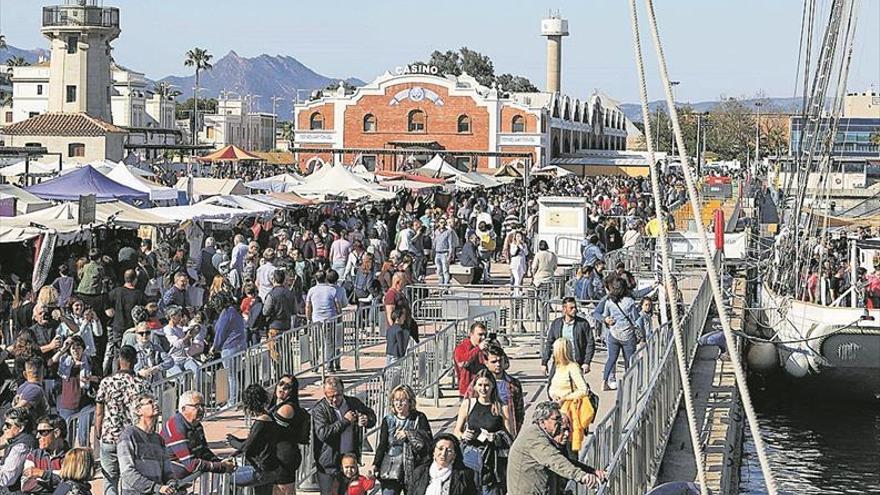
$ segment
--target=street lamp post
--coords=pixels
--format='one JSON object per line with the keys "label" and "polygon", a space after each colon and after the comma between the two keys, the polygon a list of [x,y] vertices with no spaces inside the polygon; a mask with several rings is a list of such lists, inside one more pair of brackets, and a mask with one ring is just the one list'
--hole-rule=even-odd
{"label": "street lamp post", "polygon": [[756,110],[756,127],[755,150],[755,156],[751,171],[751,175],[754,177],[756,175],[760,153],[760,109],[763,104],[761,101],[755,102]]}
{"label": "street lamp post", "polygon": [[[672,122],[670,117],[669,125],[670,133],[670,156],[674,156],[675,152],[675,144],[674,133],[672,127]],[[673,91],[673,96],[672,100],[674,106],[675,105],[674,88],[680,84],[680,81],[670,81],[671,90]]]}
{"label": "street lamp post", "polygon": [[273,122],[272,131],[272,148],[275,150],[277,142],[276,138],[277,134],[277,125],[278,121],[277,114],[277,101],[286,99],[283,97],[273,96],[271,97],[272,105]]}

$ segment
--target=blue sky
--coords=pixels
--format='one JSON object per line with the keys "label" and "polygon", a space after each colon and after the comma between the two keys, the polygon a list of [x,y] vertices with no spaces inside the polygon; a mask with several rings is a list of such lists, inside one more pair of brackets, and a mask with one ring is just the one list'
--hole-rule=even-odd
{"label": "blue sky", "polygon": [[[587,96],[595,87],[624,102],[638,102],[627,2],[623,0],[558,0],[551,2],[516,0],[445,0],[441,3],[395,0],[310,2],[273,0],[98,0],[121,9],[123,35],[114,43],[116,60],[153,78],[184,74],[183,53],[194,46],[206,48],[218,58],[233,49],[240,55],[281,54],[292,56],[319,73],[333,77],[356,77],[369,81],[387,69],[426,57],[433,50],[468,46],[492,57],[497,71],[525,75],[540,87],[544,87],[545,45],[539,34],[539,20],[552,7],[569,20],[571,34],[563,43],[563,91],[574,96]],[[787,97],[793,94],[802,0],[660,0],[655,2],[672,78],[682,81],[675,94],[680,101],[701,101],[726,96],[754,95],[759,90],[770,96]],[[849,87],[854,90],[880,86],[880,0],[862,0],[859,29]],[[0,0],[0,27],[8,43],[24,49],[47,46],[39,33],[40,7],[54,2],[31,0]],[[658,84],[648,87],[652,100],[661,97]],[[656,65],[651,57],[649,77],[656,79]],[[647,26],[643,24],[643,40],[648,40]]]}

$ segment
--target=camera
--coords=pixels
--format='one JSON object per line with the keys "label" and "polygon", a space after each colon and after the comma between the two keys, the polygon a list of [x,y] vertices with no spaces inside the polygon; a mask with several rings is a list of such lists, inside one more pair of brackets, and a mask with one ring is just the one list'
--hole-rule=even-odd
{"label": "camera", "polygon": [[497,341],[498,334],[496,333],[498,332],[489,332],[487,336],[487,340],[491,342]]}

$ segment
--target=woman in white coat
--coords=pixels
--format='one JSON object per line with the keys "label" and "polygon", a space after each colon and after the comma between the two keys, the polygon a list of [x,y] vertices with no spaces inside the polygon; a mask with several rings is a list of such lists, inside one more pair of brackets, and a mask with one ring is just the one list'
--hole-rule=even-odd
{"label": "woman in white coat", "polygon": [[512,286],[516,288],[522,286],[527,268],[527,256],[528,254],[522,232],[516,232],[513,237],[509,245],[511,280]]}

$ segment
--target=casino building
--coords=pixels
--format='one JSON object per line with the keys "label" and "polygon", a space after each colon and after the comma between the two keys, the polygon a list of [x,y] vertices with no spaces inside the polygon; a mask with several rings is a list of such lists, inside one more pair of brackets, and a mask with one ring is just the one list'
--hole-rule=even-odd
{"label": "casino building", "polygon": [[[627,137],[627,123],[623,111],[598,92],[583,101],[558,92],[561,35],[567,35],[567,21],[555,17],[543,20],[542,29],[547,33],[546,23],[550,20],[548,38],[548,81],[555,86],[553,91],[526,93],[505,92],[503,87],[485,87],[465,73],[460,76],[440,76],[434,67],[422,65],[409,66],[383,74],[370,83],[353,91],[346,91],[342,86],[294,107],[295,129],[294,148],[297,162],[303,170],[310,170],[333,161],[348,164],[359,162],[369,169],[400,170],[426,162],[439,152],[450,163],[463,170],[477,169],[490,171],[523,159],[471,155],[467,152],[506,152],[529,153],[535,166],[549,165],[553,159],[589,150],[625,150]],[[333,153],[332,149],[382,149],[411,151],[397,156],[351,151]],[[553,58],[549,52],[559,49]]]}

